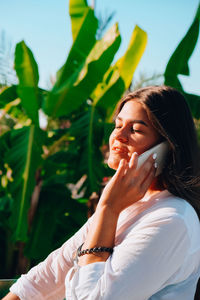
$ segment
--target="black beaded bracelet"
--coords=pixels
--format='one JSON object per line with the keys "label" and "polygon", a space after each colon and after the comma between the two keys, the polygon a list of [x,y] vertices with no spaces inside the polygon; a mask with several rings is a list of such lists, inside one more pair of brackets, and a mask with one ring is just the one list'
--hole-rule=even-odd
{"label": "black beaded bracelet", "polygon": [[81,251],[83,244],[78,248],[77,252],[77,256],[79,257],[84,255],[87,254],[102,252],[108,252],[112,254],[113,252],[113,248],[105,247],[96,247],[88,249],[82,250]]}

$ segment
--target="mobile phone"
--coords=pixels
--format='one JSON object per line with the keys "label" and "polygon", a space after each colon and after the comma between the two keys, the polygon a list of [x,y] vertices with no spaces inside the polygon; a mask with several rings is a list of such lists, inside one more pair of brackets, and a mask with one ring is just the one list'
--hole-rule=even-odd
{"label": "mobile phone", "polygon": [[166,156],[169,150],[169,145],[167,141],[160,143],[141,154],[138,159],[138,163],[137,168],[139,168],[147,159],[151,154],[156,153],[157,153],[157,157],[155,161],[158,165],[155,176],[157,176],[161,173],[165,163]]}

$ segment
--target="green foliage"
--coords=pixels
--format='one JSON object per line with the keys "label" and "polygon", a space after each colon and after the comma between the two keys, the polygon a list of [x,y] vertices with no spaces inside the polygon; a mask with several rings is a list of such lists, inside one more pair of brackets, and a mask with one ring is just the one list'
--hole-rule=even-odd
{"label": "green foliage", "polygon": [[62,68],[58,71],[57,75],[58,79],[52,91],[58,90],[64,88],[65,85],[67,85],[67,81],[72,75],[72,83],[76,77],[81,69],[83,64],[96,41],[95,34],[98,26],[98,22],[96,18],[92,9],[87,8],[83,20],[81,27],[77,34],[76,38],[72,46],[68,56],[66,62]]}
{"label": "green foliage", "polygon": [[106,114],[106,119],[108,122],[112,120],[113,111],[117,103],[124,92],[129,86],[131,83],[134,72],[139,61],[144,51],[147,41],[147,34],[143,30],[136,26],[134,30],[127,50],[123,57],[116,62],[114,66],[111,66],[105,74],[102,82],[98,84],[92,95],[96,106],[102,109]]}
{"label": "green foliage", "polygon": [[86,185],[86,193],[88,197],[93,191],[98,191],[104,174],[104,166],[102,163],[103,158],[100,149],[102,145],[103,135],[104,135],[103,118],[101,114],[95,109],[95,105],[91,102],[85,110],[76,116],[76,117],[73,121],[73,125],[70,130],[70,134],[75,138],[74,142],[70,143],[69,148],[69,152],[76,154],[75,160],[76,164],[74,166],[80,179],[84,174],[87,174]]}
{"label": "green foliage", "polygon": [[60,79],[56,84],[54,89],[50,92],[49,96],[46,101],[44,109],[46,113],[52,115],[56,117],[70,114],[70,113],[78,108],[90,95],[93,90],[102,78],[104,73],[106,72],[112,61],[115,54],[118,49],[120,42],[120,38],[117,26],[114,26],[105,36],[101,41],[97,41],[89,54],[85,59],[85,63],[77,68],[74,73],[70,73],[68,79],[65,71],[65,77],[67,79],[63,88],[60,85]]}
{"label": "green foliage", "polygon": [[140,27],[136,26],[131,37],[131,39],[127,50],[125,54],[122,58],[120,58],[116,64],[116,67],[119,69],[120,75],[125,83],[125,87],[127,90],[132,81],[133,74],[141,58],[146,47],[147,41],[147,35]]}
{"label": "green foliage", "polygon": [[88,8],[86,0],[70,0],[69,9],[69,13],[71,18],[72,32],[73,40],[75,40],[78,33],[80,29],[84,18],[84,14],[85,14]]}
{"label": "green foliage", "polygon": [[39,118],[38,114],[39,104],[39,98],[38,93],[39,95],[38,86],[39,76],[38,71],[38,67],[32,53],[23,41],[18,43],[16,47],[15,56],[15,67],[17,75],[19,80],[19,84],[17,90],[18,95],[21,99],[22,105],[28,115],[36,125],[39,125]]}
{"label": "green foliage", "polygon": [[[2,159],[0,163],[0,171],[4,180],[0,192],[0,217],[4,212],[7,217],[0,224],[0,229],[4,232],[3,236],[8,239],[4,250],[10,253],[3,264],[5,277],[9,273],[13,263],[15,245],[21,245],[31,264],[38,262],[46,257],[48,253],[58,247],[67,239],[79,229],[82,224],[86,221],[87,211],[86,203],[92,192],[98,192],[101,188],[102,178],[110,173],[104,163],[101,148],[104,142],[107,142],[112,125],[110,121],[116,104],[130,84],[135,70],[145,49],[147,38],[147,34],[137,26],[134,30],[126,54],[115,63],[111,64],[120,45],[121,39],[117,24],[113,25],[100,40],[96,39],[98,21],[92,9],[82,0],[69,0],[72,28],[73,44],[65,63],[58,72],[55,84],[50,92],[45,91],[38,88],[39,77],[37,64],[31,51],[23,41],[17,44],[15,54],[15,67],[19,81],[18,86],[12,86],[2,91],[0,95],[0,107],[10,114],[14,112],[15,118],[20,117],[19,122],[6,133],[0,136],[0,152]],[[48,124],[46,129],[41,129],[39,123],[39,111],[41,107],[48,117]],[[55,128],[51,127],[53,121],[67,126]],[[74,195],[82,193],[81,197],[74,199]],[[15,102],[14,107],[11,105],[15,99],[21,99]],[[76,182],[82,182],[78,186]]]}
{"label": "green foliage", "polygon": [[178,77],[179,74],[189,76],[189,69],[188,62],[195,48],[198,38],[199,34],[200,16],[200,4],[199,4],[195,17],[189,29],[175,50],[170,59],[166,67],[165,74],[164,73],[165,79],[165,84],[176,88],[180,90],[185,96],[191,109],[192,113],[195,118],[200,118],[200,96],[191,94],[185,92]]}
{"label": "green foliage", "polygon": [[18,97],[17,92],[17,86],[15,85],[13,85],[4,89],[3,90],[0,95],[0,108],[4,108],[6,104],[10,103],[10,102],[15,100]]}
{"label": "green foliage", "polygon": [[14,200],[13,205],[10,221],[10,226],[12,230],[13,234],[13,239],[16,240],[27,241],[28,221],[27,215],[30,204],[30,200],[35,184],[35,174],[37,169],[41,162],[41,158],[43,139],[43,132],[38,128],[34,125],[31,126],[16,130],[12,130],[10,133],[9,149],[6,154],[5,160],[8,164],[12,170],[13,178],[13,182],[10,183],[10,187],[9,189],[12,196]]}

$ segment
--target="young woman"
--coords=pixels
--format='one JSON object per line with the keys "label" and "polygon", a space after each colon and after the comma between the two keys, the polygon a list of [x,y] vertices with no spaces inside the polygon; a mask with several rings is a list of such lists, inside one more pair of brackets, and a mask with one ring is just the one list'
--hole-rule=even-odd
{"label": "young woman", "polygon": [[[27,274],[22,276],[11,288],[11,292],[3,299],[39,300],[46,299],[89,300],[148,300],[193,300],[198,279],[200,275],[200,223],[198,217],[200,210],[199,150],[194,123],[188,106],[183,96],[177,90],[164,86],[151,86],[129,94],[121,101],[118,107],[115,120],[115,128],[110,137],[110,151],[108,165],[117,171],[103,191],[95,213],[81,229],[59,249],[50,254],[46,260],[30,270]],[[154,153],[137,169],[138,155],[163,141],[167,141],[169,148],[162,174],[155,176],[157,166],[156,157],[158,153]],[[73,260],[78,252],[78,260]]]}

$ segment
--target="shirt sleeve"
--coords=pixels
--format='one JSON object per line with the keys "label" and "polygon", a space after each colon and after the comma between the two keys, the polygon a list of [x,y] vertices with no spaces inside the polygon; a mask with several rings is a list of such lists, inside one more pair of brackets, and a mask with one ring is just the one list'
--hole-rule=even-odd
{"label": "shirt sleeve", "polygon": [[108,300],[112,299],[119,300],[128,300],[133,299],[142,300],[146,300],[158,291],[162,289],[167,281],[181,266],[189,249],[190,243],[188,232],[184,220],[181,216],[177,215],[169,216],[161,211],[150,214],[138,221],[136,225],[133,224],[129,229],[123,241],[115,247],[113,253],[106,262],[99,262],[80,267],[72,267],[65,280],[66,288],[66,300]]}
{"label": "shirt sleeve", "polygon": [[31,269],[26,275],[22,275],[17,281],[16,283],[11,286],[10,291],[16,295],[22,300],[63,300],[65,297],[65,286],[64,284],[66,275],[70,268],[73,266],[74,262],[73,263],[74,254],[77,249],[84,241],[86,237],[92,217],[91,217],[79,231],[71,238],[58,249],[54,251],[42,262],[36,266]]}

